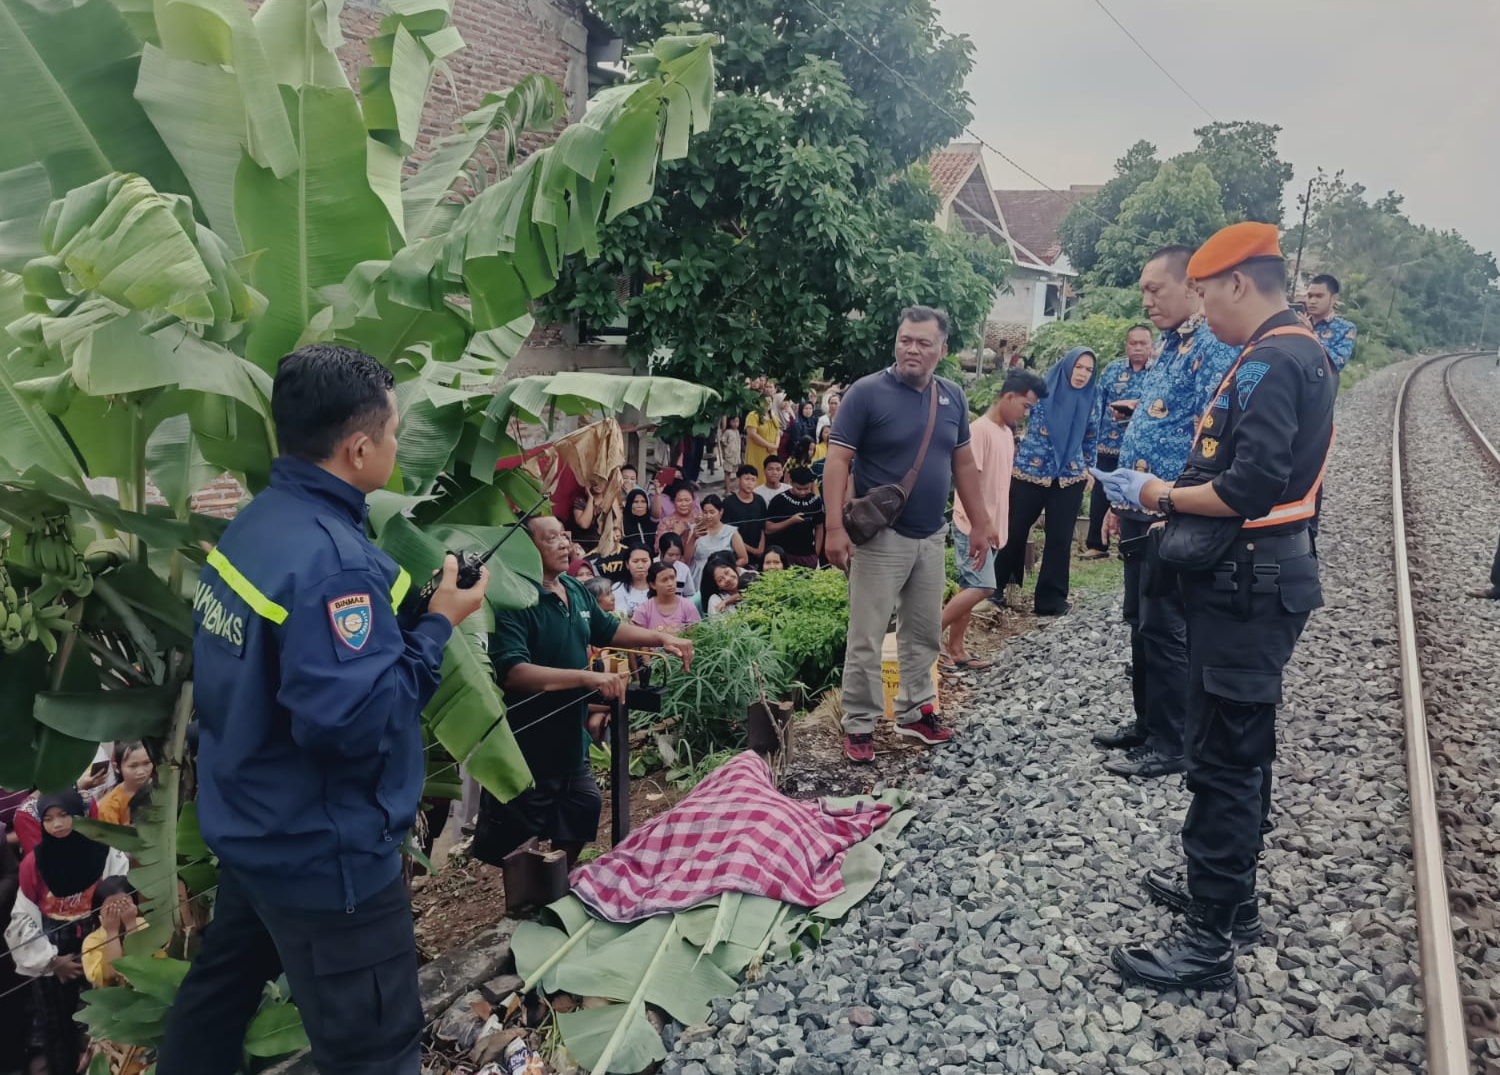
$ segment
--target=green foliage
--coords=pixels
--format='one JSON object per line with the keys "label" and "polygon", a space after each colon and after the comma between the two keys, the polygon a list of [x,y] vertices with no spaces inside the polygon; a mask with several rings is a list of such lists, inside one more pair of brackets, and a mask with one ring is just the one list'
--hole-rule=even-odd
{"label": "green foliage", "polygon": [[[1491,302],[1490,321],[1499,324],[1500,307],[1493,306],[1492,285],[1499,275],[1493,255],[1478,253],[1460,234],[1413,224],[1403,211],[1403,197],[1393,192],[1372,201],[1363,185],[1347,182],[1340,173],[1315,182],[1303,260],[1303,273],[1332,271],[1342,282],[1341,308],[1360,328],[1353,361],[1363,363],[1383,357],[1372,345],[1378,343],[1406,352],[1474,343],[1485,326],[1485,302]],[[1284,248],[1294,248],[1301,234],[1295,229],[1284,238]]]}
{"label": "green foliage", "polygon": [[1097,247],[1104,228],[1117,217],[1124,200],[1144,183],[1155,177],[1161,163],[1156,156],[1156,146],[1143,140],[1135,143],[1115,164],[1115,174],[1100,191],[1076,203],[1065,216],[1059,230],[1060,243],[1074,269],[1082,275],[1092,270],[1099,256]]}
{"label": "green foliage", "polygon": [[1199,142],[1197,148],[1172,159],[1181,166],[1191,167],[1201,163],[1207,166],[1222,190],[1222,203],[1227,223],[1249,220],[1279,224],[1283,216],[1282,192],[1293,176],[1293,166],[1278,159],[1276,143],[1282,127],[1253,121],[1217,122],[1193,131]]}
{"label": "green foliage", "polygon": [[[1086,284],[1128,287],[1137,281],[1141,261],[1155,248],[1170,242],[1199,243],[1221,225],[1245,219],[1279,223],[1282,216],[1282,192],[1293,171],[1276,153],[1280,127],[1256,122],[1217,122],[1195,130],[1198,146],[1169,160],[1165,166],[1157,160],[1155,147],[1144,141],[1136,142],[1116,164],[1114,177],[1097,193],[1073,206],[1060,228],[1060,241],[1073,267],[1085,276]],[[1132,206],[1127,216],[1126,202],[1152,182],[1157,184],[1149,198]],[[1205,166],[1216,189],[1212,194],[1196,174],[1198,166]],[[1159,182],[1163,167],[1175,167],[1167,182]]]}
{"label": "green foliage", "polygon": [[841,676],[848,621],[848,585],[843,572],[792,567],[784,572],[766,572],[749,587],[736,615],[755,626],[773,641],[795,680],[805,685],[812,695],[837,684]]}
{"label": "green foliage", "polygon": [[1117,318],[1131,319],[1134,323],[1145,323],[1141,293],[1137,286],[1113,287],[1096,285],[1086,288],[1077,303],[1069,308],[1069,316],[1081,318],[1096,314]]}
{"label": "green foliage", "polygon": [[1161,166],[1154,177],[1136,189],[1123,202],[1115,222],[1103,229],[1097,246],[1098,258],[1091,272],[1091,279],[1109,286],[1125,288],[1138,281],[1142,265],[1156,249],[1174,242],[1196,247],[1227,223],[1220,186],[1207,164],[1170,161]]}
{"label": "green foliage", "polygon": [[[695,644],[691,667],[685,671],[675,661],[666,678],[661,714],[679,718],[678,735],[694,754],[705,754],[724,747],[744,745],[748,707],[760,698],[778,700],[789,687],[788,665],[771,639],[740,613],[705,618],[686,632]],[[641,714],[642,726],[656,723],[656,714]]]}
{"label": "green foliage", "polygon": [[[802,0],[716,0],[692,5],[671,0],[599,0],[594,9],[629,40],[649,40],[686,22],[723,37],[717,120],[709,135],[695,139],[685,159],[663,166],[655,199],[618,219],[601,233],[602,259],[593,265],[570,263],[547,308],[553,315],[578,314],[594,324],[628,317],[631,361],[716,386],[763,374],[797,385],[818,369],[837,379],[851,379],[889,361],[897,310],[916,301],[946,307],[954,318],[953,348],[976,341],[1005,267],[994,243],[934,226],[938,205],[921,160],[959,134],[970,104],[961,87],[973,61],[970,42],[941,30],[931,0],[829,0],[819,5],[881,58],[877,61]],[[911,94],[892,92],[896,76],[921,85],[942,110]],[[642,294],[620,303],[615,286],[620,276],[643,281]]]}
{"label": "green foliage", "polygon": [[1091,348],[1095,352],[1098,370],[1123,354],[1125,336],[1136,320],[1095,314],[1081,319],[1053,322],[1044,325],[1034,336],[1029,349],[1039,372],[1046,370],[1072,348],[1082,346]]}

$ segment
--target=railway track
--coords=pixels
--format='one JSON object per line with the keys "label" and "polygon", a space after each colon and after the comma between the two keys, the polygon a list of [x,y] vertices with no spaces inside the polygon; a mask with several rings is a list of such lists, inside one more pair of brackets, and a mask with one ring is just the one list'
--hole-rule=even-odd
{"label": "railway track", "polygon": [[[1454,609],[1466,579],[1442,526],[1469,501],[1494,503],[1500,486],[1500,453],[1464,404],[1452,381],[1455,367],[1479,354],[1442,355],[1413,367],[1400,387],[1394,410],[1391,450],[1393,542],[1398,634],[1420,958],[1428,1075],[1495,1075],[1500,1069],[1489,1050],[1470,1043],[1500,1035],[1500,1015],[1482,972],[1488,956],[1500,946],[1500,888],[1495,879],[1494,792],[1489,779],[1500,756],[1494,719],[1478,729],[1472,717],[1493,692],[1479,683],[1465,701],[1461,659],[1465,629]],[[1440,417],[1434,399],[1439,392],[1445,409],[1476,447],[1485,475],[1464,474],[1476,484],[1459,479],[1458,472],[1432,468]],[[1455,479],[1444,488],[1434,489],[1434,478],[1446,474]]]}

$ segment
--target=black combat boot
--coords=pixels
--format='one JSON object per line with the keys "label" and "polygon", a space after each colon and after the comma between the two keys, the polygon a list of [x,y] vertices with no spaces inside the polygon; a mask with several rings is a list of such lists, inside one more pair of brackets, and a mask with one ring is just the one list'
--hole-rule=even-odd
{"label": "black combat boot", "polygon": [[1184,924],[1177,934],[1153,946],[1133,945],[1116,947],[1111,954],[1112,964],[1128,982],[1146,985],[1159,990],[1220,989],[1231,987],[1235,979],[1235,953],[1231,932],[1236,905],[1231,903],[1193,899],[1188,906]]}
{"label": "black combat boot", "polygon": [[[1143,887],[1154,901],[1178,913],[1185,913],[1192,899],[1185,887],[1164,871],[1148,871],[1143,880]],[[1260,942],[1263,932],[1257,896],[1253,895],[1236,906],[1232,928],[1232,939],[1237,947],[1252,947]]]}

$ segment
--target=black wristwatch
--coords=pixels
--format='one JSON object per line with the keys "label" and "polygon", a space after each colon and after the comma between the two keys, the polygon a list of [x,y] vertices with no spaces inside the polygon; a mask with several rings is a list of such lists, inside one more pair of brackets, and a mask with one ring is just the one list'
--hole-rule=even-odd
{"label": "black wristwatch", "polygon": [[1158,497],[1158,511],[1164,515],[1169,515],[1173,513],[1174,509],[1171,498],[1172,491],[1170,487]]}

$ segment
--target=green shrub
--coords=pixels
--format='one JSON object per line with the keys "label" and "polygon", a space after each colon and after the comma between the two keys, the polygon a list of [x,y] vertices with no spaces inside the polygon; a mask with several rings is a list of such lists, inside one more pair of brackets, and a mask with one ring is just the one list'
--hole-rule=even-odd
{"label": "green shrub", "polygon": [[[773,700],[783,697],[790,684],[790,674],[781,654],[768,635],[743,615],[731,614],[704,619],[685,633],[694,643],[693,661],[686,671],[674,659],[666,677],[661,716],[679,718],[677,733],[697,758],[723,749],[744,747],[747,708],[763,695]],[[661,719],[655,714],[644,713],[636,724],[649,725]]]}
{"label": "green shrub", "polygon": [[785,571],[765,573],[748,588],[737,615],[773,642],[793,678],[814,694],[839,684],[848,627],[848,582],[841,571],[794,568]]}

